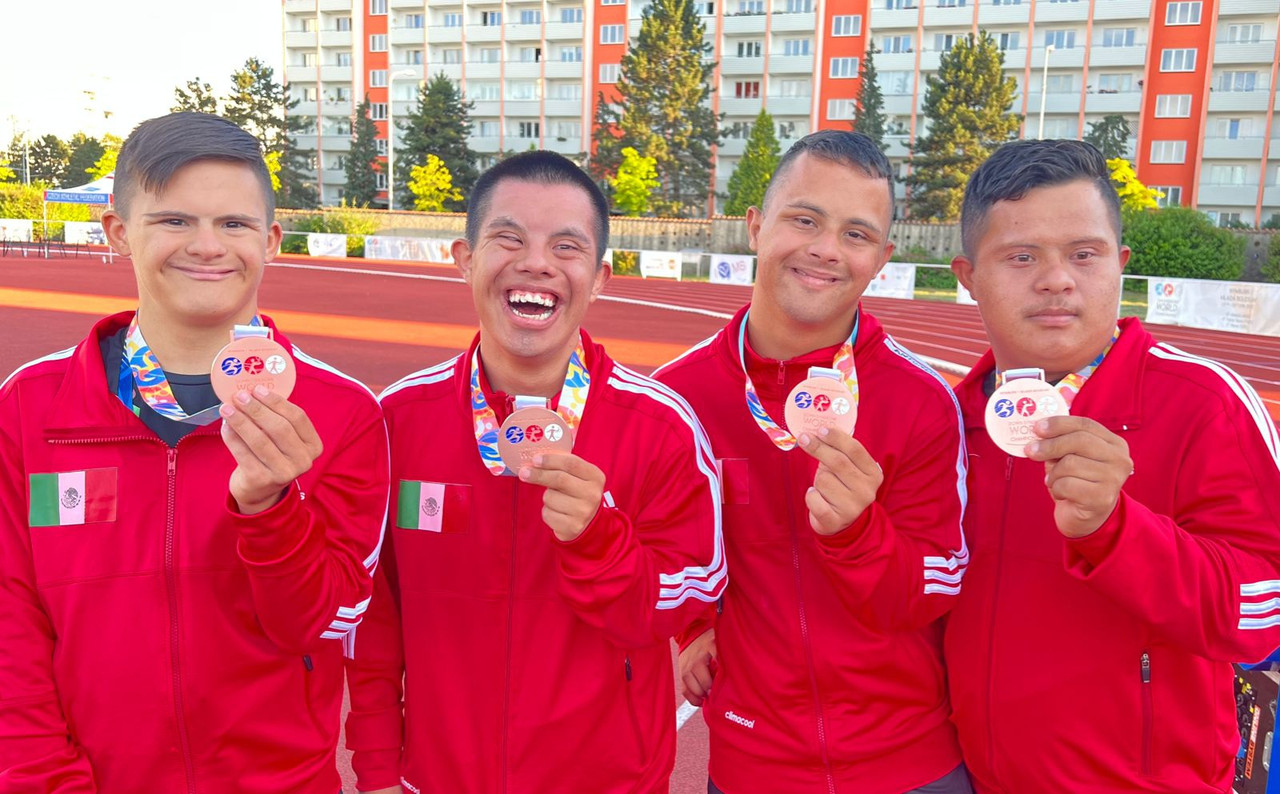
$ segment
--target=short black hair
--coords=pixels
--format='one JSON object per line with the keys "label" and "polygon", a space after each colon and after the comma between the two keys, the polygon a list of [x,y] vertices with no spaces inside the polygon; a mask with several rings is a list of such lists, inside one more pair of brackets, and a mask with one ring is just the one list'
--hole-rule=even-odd
{"label": "short black hair", "polygon": [[1105,158],[1098,149],[1084,141],[1051,139],[1012,141],[1001,146],[972,174],[966,187],[961,214],[962,244],[966,255],[972,257],[990,208],[999,201],[1017,201],[1033,189],[1060,185],[1081,180],[1091,182],[1097,189],[1108,210],[1118,242],[1122,231],[1119,196],[1113,184]]}
{"label": "short black hair", "polygon": [[489,210],[493,193],[503,180],[530,182],[547,186],[566,185],[578,187],[588,195],[596,215],[593,225],[596,235],[596,261],[601,261],[608,246],[609,230],[609,212],[607,200],[598,185],[574,162],[557,153],[544,150],[534,150],[517,154],[500,161],[482,174],[473,186],[468,202],[465,231],[466,240],[471,247],[476,247],[482,225]]}
{"label": "short black hair", "polygon": [[807,154],[856,169],[872,179],[885,179],[891,209],[894,205],[894,172],[889,160],[873,139],[863,133],[828,129],[811,133],[801,138],[783,155],[774,172],[762,202],[766,207],[775,184],[779,184],[785,173],[802,154]]}
{"label": "short black hair", "polygon": [[256,138],[228,120],[211,114],[192,112],[178,112],[144,121],[133,130],[121,147],[115,168],[114,205],[119,214],[127,217],[130,203],[139,189],[154,193],[162,191],[181,168],[196,162],[219,161],[242,164],[250,169],[262,187],[268,222],[274,221],[275,198],[261,145]]}

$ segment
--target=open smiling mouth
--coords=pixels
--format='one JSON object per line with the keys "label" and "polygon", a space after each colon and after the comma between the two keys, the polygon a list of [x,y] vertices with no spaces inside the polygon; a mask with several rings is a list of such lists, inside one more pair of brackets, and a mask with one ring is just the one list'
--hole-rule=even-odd
{"label": "open smiling mouth", "polygon": [[515,315],[521,318],[537,321],[549,319],[555,312],[559,304],[559,297],[552,293],[538,291],[516,290],[511,290],[506,293],[508,306]]}

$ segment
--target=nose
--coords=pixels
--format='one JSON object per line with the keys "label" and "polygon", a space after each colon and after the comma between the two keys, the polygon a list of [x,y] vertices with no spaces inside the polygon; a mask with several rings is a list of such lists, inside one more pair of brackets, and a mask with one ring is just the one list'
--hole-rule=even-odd
{"label": "nose", "polygon": [[1049,256],[1038,270],[1036,282],[1037,291],[1054,294],[1068,292],[1074,289],[1075,280],[1073,270],[1068,262],[1057,256]]}
{"label": "nose", "polygon": [[518,272],[532,275],[547,276],[554,274],[555,268],[550,251],[545,246],[532,245],[527,247],[525,255],[518,260],[516,267]]}
{"label": "nose", "polygon": [[215,259],[225,254],[226,249],[216,229],[210,224],[199,223],[196,227],[191,238],[188,243],[187,250],[192,255],[204,259]]}
{"label": "nose", "polygon": [[810,241],[807,252],[810,257],[824,263],[836,263],[839,259],[839,230],[821,232]]}

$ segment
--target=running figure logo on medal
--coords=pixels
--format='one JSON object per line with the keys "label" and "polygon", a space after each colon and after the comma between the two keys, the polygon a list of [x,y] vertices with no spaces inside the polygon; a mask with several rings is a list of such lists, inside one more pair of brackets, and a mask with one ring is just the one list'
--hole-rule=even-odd
{"label": "running figure logo on medal", "polygon": [[81,500],[81,495],[75,487],[70,487],[63,493],[60,501],[63,507],[69,509],[73,509],[78,506]]}

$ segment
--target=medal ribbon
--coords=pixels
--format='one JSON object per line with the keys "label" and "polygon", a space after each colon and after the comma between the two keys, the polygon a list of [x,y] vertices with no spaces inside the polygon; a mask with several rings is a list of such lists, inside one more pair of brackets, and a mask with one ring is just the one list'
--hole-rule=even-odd
{"label": "medal ribbon", "polygon": [[[1117,325],[1107,344],[1095,359],[1078,371],[1067,375],[1054,386],[1063,398],[1069,408],[1084,385],[1108,354],[1120,336],[1121,331]],[[1000,373],[997,378],[997,386],[1005,382],[1004,373]]]}
{"label": "medal ribbon", "polygon": [[[144,402],[158,414],[173,421],[203,426],[214,422],[219,416],[217,406],[189,415],[177,401],[163,369],[143,336],[135,313],[125,338],[118,379],[117,394],[122,403],[136,415],[140,415],[140,409],[134,405],[132,397],[135,388]],[[270,329],[261,325],[260,319],[255,315],[248,326],[236,325],[232,333],[233,339],[248,336],[270,336]]]}
{"label": "medal ribbon", "polygon": [[[749,313],[744,315],[739,332],[739,354],[744,374],[746,402],[749,411],[759,427],[780,450],[789,451],[797,445],[797,439],[787,430],[782,427],[769,416],[755,390],[746,366],[745,349],[745,338]],[[853,408],[858,406],[859,392],[854,357],[854,347],[860,322],[860,315],[855,315],[855,323],[850,337],[839,349],[834,358],[833,367],[840,375],[839,380],[851,391]]]}
{"label": "medal ribbon", "polygon": [[[488,404],[480,384],[479,348],[472,357],[470,383],[474,430],[481,460],[493,476],[515,473],[508,471],[500,456],[497,446],[499,425],[494,411]],[[565,421],[572,432],[576,432],[581,420],[590,387],[590,375],[585,363],[585,352],[580,334],[577,346],[569,360],[564,382],[559,398],[556,411]]]}

